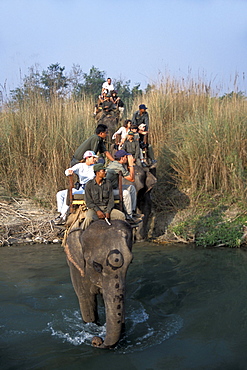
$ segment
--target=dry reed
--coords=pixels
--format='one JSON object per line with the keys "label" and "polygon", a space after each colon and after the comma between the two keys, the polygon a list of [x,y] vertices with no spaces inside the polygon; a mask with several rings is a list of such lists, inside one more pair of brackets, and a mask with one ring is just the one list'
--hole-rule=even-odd
{"label": "dry reed", "polygon": [[[168,173],[171,180],[176,182],[181,189],[189,189],[191,193],[201,191],[218,191],[245,196],[246,180],[247,124],[246,126],[247,106],[246,100],[233,94],[232,99],[221,99],[211,96],[209,91],[203,82],[186,81],[178,82],[169,78],[163,80],[149,92],[135,99],[131,108],[127,109],[127,117],[131,117],[140,103],[146,103],[150,117],[150,136],[158,162],[158,177]],[[85,97],[80,101],[76,101],[70,98],[62,99],[55,96],[49,102],[40,96],[34,95],[17,106],[6,106],[0,114],[2,131],[0,152],[1,156],[0,168],[1,182],[9,191],[30,197],[35,197],[40,200],[55,205],[55,192],[67,186],[67,181],[63,171],[68,167],[72,155],[77,146],[95,131],[95,125],[93,115],[94,102],[92,97]]]}

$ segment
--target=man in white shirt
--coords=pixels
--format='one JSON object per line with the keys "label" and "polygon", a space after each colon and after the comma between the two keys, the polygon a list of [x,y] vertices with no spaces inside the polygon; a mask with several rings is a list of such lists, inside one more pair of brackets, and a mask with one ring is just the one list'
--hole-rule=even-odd
{"label": "man in white shirt", "polygon": [[111,78],[107,78],[107,82],[106,80],[102,85],[102,94],[106,89],[108,94],[109,93],[114,90],[114,87],[111,81]]}

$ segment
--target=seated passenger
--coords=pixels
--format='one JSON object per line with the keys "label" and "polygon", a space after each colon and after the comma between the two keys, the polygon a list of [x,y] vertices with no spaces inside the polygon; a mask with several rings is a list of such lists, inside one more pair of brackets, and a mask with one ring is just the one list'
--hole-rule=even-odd
{"label": "seated passenger", "polygon": [[145,157],[150,160],[152,165],[153,165],[157,162],[154,158],[154,154],[152,146],[148,141],[148,132],[145,124],[140,124],[138,127],[139,141],[140,147]]}
{"label": "seated passenger", "polygon": [[112,114],[115,110],[116,112],[116,105],[110,100],[111,96],[110,94],[107,94],[104,100],[101,105],[102,111],[103,109],[103,114],[105,115]]}
{"label": "seated passenger", "polygon": [[[124,178],[130,182],[134,182],[135,178],[134,167],[134,161],[132,155],[128,153],[123,150],[118,150],[113,157],[116,159],[107,166],[107,171],[106,178],[110,180],[112,184],[113,190],[114,195],[119,195],[118,180],[120,170]],[[135,186],[131,184],[127,185],[123,184],[122,186],[123,190],[123,203],[126,214],[126,219],[130,221],[135,223],[140,221],[140,219],[137,219],[137,215],[135,214],[137,197]],[[128,163],[129,171],[123,166]]]}
{"label": "seated passenger", "polygon": [[85,189],[85,197],[86,205],[88,208],[85,219],[82,224],[82,230],[84,230],[94,221],[101,219],[106,219],[106,223],[111,219],[116,219],[125,220],[125,216],[124,213],[114,208],[114,198],[112,186],[111,182],[105,178],[105,169],[102,163],[97,163],[99,164],[94,165],[95,178],[87,182]]}
{"label": "seated passenger", "polygon": [[107,92],[108,91],[104,90],[101,95],[98,96],[98,101],[96,105],[95,104],[94,115],[96,117],[97,121],[100,117],[99,113],[103,112],[102,111],[102,104],[106,99]]}
{"label": "seated passenger", "polygon": [[138,126],[134,124],[131,125],[131,130],[134,134],[134,141],[138,142],[139,150],[139,154],[140,162],[143,167],[146,167],[147,166],[144,160],[143,151],[143,149],[141,149],[140,144],[140,136],[138,132]]}
{"label": "seated passenger", "polygon": [[[86,151],[83,156],[83,160],[72,167],[65,170],[65,175],[68,176],[74,173],[78,176],[79,180],[79,184],[78,189],[72,188],[72,194],[85,194],[85,185],[89,180],[94,178],[95,174],[94,173],[93,167],[98,157],[93,151]],[[60,224],[65,223],[69,206],[67,203],[68,191],[67,189],[58,192],[56,196],[57,200],[57,211],[61,214],[55,219],[55,223]]]}
{"label": "seated passenger", "polygon": [[123,144],[122,149],[131,154],[133,157],[135,163],[140,166],[141,165],[140,158],[140,149],[139,142],[135,140],[134,139],[134,132],[130,131],[129,130],[127,137],[127,138]]}
{"label": "seated passenger", "polygon": [[117,139],[117,135],[121,136],[120,137],[120,140],[116,142],[117,146],[117,150],[118,148],[120,150],[123,144],[127,137],[128,133],[130,130],[131,124],[131,120],[129,120],[127,119],[121,127],[113,134],[112,139],[115,140]]}
{"label": "seated passenger", "polygon": [[119,112],[119,118],[121,119],[123,115],[124,109],[124,104],[122,100],[117,95],[117,91],[113,90],[112,92],[111,90],[111,100],[116,106]]}
{"label": "seated passenger", "polygon": [[107,81],[105,81],[102,85],[102,93],[105,90],[107,90],[108,94],[109,93],[114,90],[114,87],[112,83],[111,78],[110,79],[108,76]]}

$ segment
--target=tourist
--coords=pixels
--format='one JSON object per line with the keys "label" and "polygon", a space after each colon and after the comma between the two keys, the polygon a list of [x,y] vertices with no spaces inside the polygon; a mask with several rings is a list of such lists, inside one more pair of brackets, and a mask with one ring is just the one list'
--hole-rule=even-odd
{"label": "tourist", "polygon": [[95,178],[87,182],[85,189],[85,200],[88,210],[87,210],[85,219],[82,224],[82,230],[84,230],[94,221],[101,219],[106,220],[107,223],[110,224],[110,220],[117,219],[121,220],[125,220],[125,216],[124,213],[114,208],[114,198],[112,186],[111,182],[105,178],[106,170],[102,163],[97,163],[99,164],[94,165]]}
{"label": "tourist", "polygon": [[[85,194],[85,186],[88,181],[94,178],[95,174],[94,173],[93,167],[98,157],[93,151],[86,151],[83,156],[83,160],[79,163],[76,164],[72,167],[65,170],[65,175],[67,176],[75,174],[78,176],[78,188],[72,188],[72,194]],[[68,190],[66,189],[58,192],[56,196],[57,202],[57,211],[59,212],[59,216],[54,220],[56,224],[63,224],[66,220],[69,207],[67,199],[68,197]]]}
{"label": "tourist", "polygon": [[[123,150],[118,150],[113,157],[116,159],[107,166],[107,171],[106,178],[110,180],[112,184],[113,190],[114,195],[119,195],[119,186],[118,188],[119,180],[119,173],[122,173],[123,178],[133,183],[135,179],[134,166],[134,160],[132,155]],[[139,218],[135,213],[136,209],[136,204],[137,196],[135,186],[131,184],[127,185],[123,184],[122,186],[123,192],[123,201],[124,209],[126,213],[126,219],[133,222],[138,222]],[[127,164],[129,169],[128,171],[125,166],[123,166]]]}
{"label": "tourist", "polygon": [[114,90],[114,87],[112,83],[111,78],[110,79],[108,76],[107,81],[105,81],[102,85],[102,92],[105,92],[106,89],[107,93],[112,93],[110,92]]}
{"label": "tourist", "polygon": [[97,155],[98,151],[100,153],[104,153],[109,160],[113,162],[114,159],[106,148],[104,141],[106,138],[108,134],[108,130],[107,126],[103,124],[99,124],[96,129],[95,134],[94,134],[86,140],[79,146],[75,152],[71,161],[71,167],[75,164],[80,162],[83,157],[83,155],[87,150],[91,150],[95,152]]}

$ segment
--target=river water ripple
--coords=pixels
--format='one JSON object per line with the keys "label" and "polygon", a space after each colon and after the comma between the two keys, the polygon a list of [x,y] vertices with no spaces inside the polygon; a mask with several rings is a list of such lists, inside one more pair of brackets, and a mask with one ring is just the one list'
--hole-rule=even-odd
{"label": "river water ripple", "polygon": [[133,249],[134,259],[129,268],[127,279],[126,334],[114,350],[101,350],[91,347],[91,340],[94,335],[105,336],[103,304],[99,307],[102,326],[82,323],[78,303],[70,281],[69,273],[64,252],[60,245],[26,245],[0,248],[1,279],[0,286],[1,296],[0,319],[0,370],[45,369],[105,369],[112,370],[189,369],[247,369],[246,343],[247,339],[247,254],[244,250],[218,249],[198,249],[191,245],[160,245],[149,243],[137,243]]}

